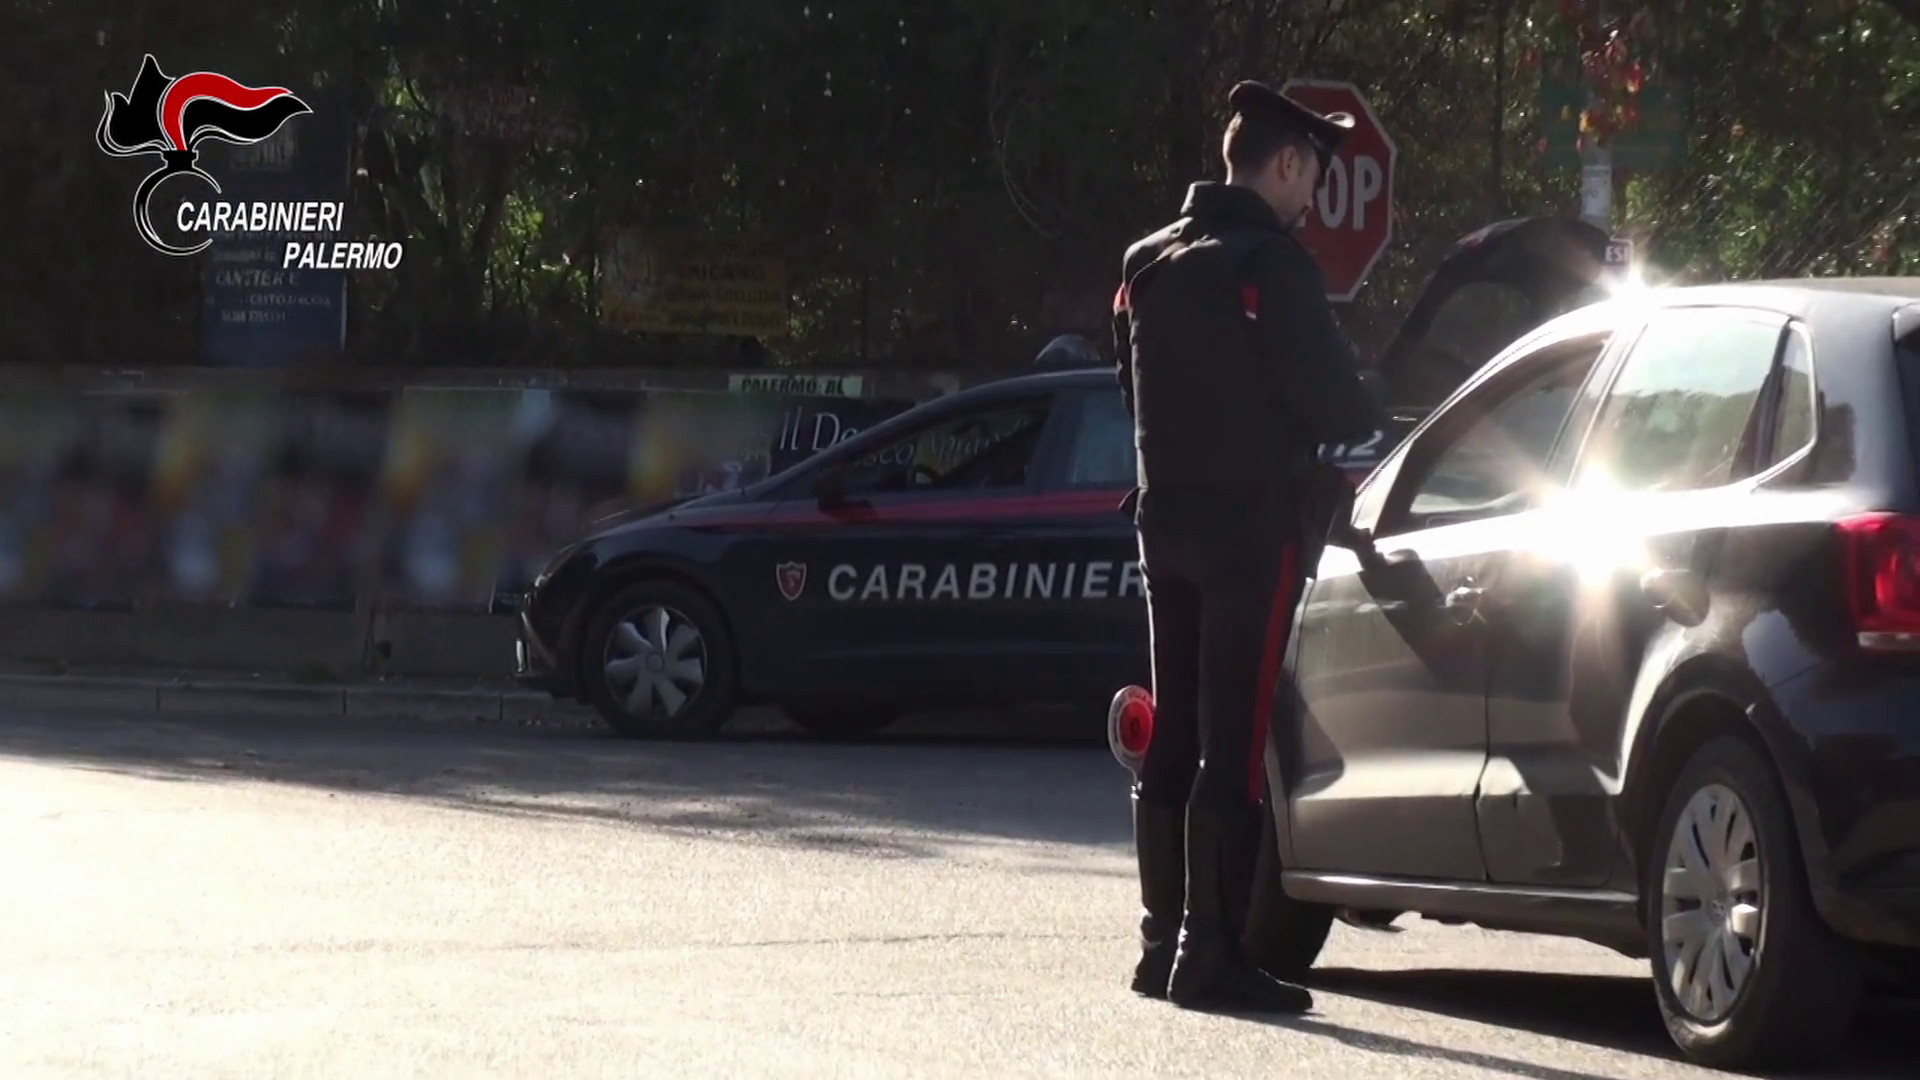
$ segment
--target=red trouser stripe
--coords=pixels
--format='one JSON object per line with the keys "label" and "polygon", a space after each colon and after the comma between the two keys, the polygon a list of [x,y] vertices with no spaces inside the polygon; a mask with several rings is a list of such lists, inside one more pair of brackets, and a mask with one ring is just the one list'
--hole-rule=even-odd
{"label": "red trouser stripe", "polygon": [[1251,751],[1249,765],[1249,792],[1251,801],[1257,803],[1263,793],[1264,757],[1277,678],[1290,631],[1295,603],[1295,592],[1297,551],[1294,545],[1288,544],[1282,548],[1279,580],[1276,586],[1265,632],[1255,698],[1255,713],[1252,719]]}

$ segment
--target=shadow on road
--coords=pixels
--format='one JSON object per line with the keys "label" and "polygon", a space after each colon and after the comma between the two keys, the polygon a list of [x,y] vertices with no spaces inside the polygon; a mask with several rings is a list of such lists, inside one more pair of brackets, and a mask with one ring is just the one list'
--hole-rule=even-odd
{"label": "shadow on road", "polygon": [[0,717],[0,755],[166,780],[255,780],[404,797],[469,811],[533,818],[589,820],[756,843],[895,857],[931,857],[949,853],[955,843],[1038,841],[1123,848],[1130,844],[1125,773],[1074,718],[999,716],[958,724],[938,718],[902,725],[901,733],[858,744],[825,744],[769,725],[708,743],[640,743],[596,731],[524,729],[497,725],[345,720],[138,717],[11,713]]}
{"label": "shadow on road", "polygon": [[[1318,990],[1463,1020],[1530,1032],[1623,1053],[1665,1060],[1680,1058],[1665,1031],[1646,978],[1493,970],[1378,970],[1327,968],[1313,971],[1307,983]],[[1911,1015],[1890,1009],[1865,1010],[1852,1044],[1834,1067],[1816,1075],[1877,1080],[1920,1074],[1920,1039]],[[1592,1080],[1583,1074],[1515,1063],[1506,1067],[1469,1060],[1480,1055],[1465,1054],[1460,1060],[1506,1074],[1545,1080]],[[1380,1037],[1354,1032],[1360,1046]],[[1450,1051],[1430,1048],[1424,1052],[1452,1056]]]}
{"label": "shadow on road", "polygon": [[1611,1077],[1531,1063],[1485,1053],[1447,1048],[1310,1019],[1293,1025],[1300,1030],[1330,1038],[1345,1045],[1370,1052],[1445,1061],[1478,1069],[1492,1075],[1525,1078],[1529,1080],[1615,1080]]}

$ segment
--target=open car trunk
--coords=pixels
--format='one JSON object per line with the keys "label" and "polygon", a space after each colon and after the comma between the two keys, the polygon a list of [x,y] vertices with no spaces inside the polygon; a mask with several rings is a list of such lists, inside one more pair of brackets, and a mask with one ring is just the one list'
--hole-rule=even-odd
{"label": "open car trunk", "polygon": [[1368,377],[1384,392],[1391,418],[1389,430],[1366,446],[1345,448],[1338,460],[1357,479],[1369,472],[1412,429],[1471,376],[1514,341],[1553,318],[1604,297],[1606,292],[1608,233],[1577,219],[1543,217],[1500,221],[1463,238],[1449,250]]}

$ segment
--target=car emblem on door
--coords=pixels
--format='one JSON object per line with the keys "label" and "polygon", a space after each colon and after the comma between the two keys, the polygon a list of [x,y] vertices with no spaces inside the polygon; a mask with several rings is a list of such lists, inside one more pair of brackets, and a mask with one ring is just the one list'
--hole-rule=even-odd
{"label": "car emblem on door", "polygon": [[780,592],[787,601],[795,601],[801,596],[806,582],[807,572],[806,564],[798,562],[786,562],[776,566],[776,579]]}

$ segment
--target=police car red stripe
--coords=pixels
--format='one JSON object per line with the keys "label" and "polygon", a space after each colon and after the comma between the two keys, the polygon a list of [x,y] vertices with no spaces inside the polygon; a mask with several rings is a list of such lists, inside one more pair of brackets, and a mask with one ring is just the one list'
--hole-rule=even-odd
{"label": "police car red stripe", "polygon": [[1085,491],[872,503],[855,502],[845,507],[827,509],[811,506],[784,506],[764,509],[731,507],[687,510],[680,524],[688,528],[825,526],[863,524],[905,524],[950,521],[1117,515],[1129,489],[1094,489]]}
{"label": "police car red stripe", "polygon": [[[868,524],[904,524],[970,520],[994,520],[1053,517],[1092,517],[1121,513],[1121,506],[1131,489],[1105,488],[1072,492],[936,499],[868,504],[857,501],[848,506],[829,510],[813,506],[735,507],[684,510],[679,525],[690,528],[787,527]],[[1366,478],[1373,465],[1349,466],[1346,471],[1355,484]]]}

